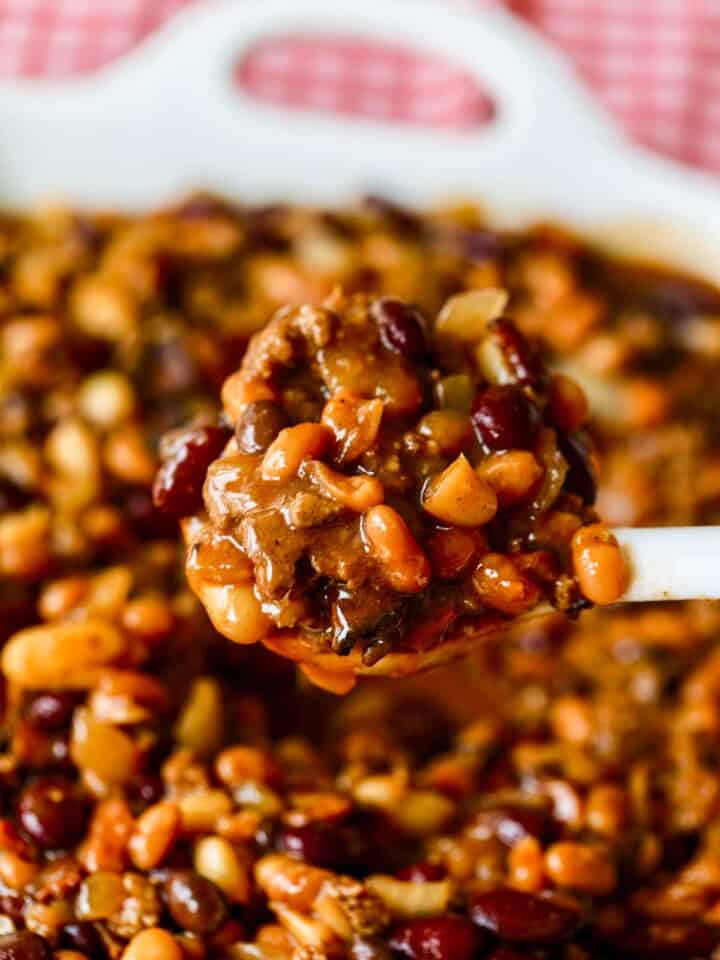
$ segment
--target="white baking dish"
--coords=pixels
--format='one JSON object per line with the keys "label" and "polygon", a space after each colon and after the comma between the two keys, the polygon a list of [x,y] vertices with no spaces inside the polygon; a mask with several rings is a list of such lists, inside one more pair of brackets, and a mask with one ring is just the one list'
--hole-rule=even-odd
{"label": "white baking dish", "polygon": [[[328,203],[348,200],[372,188],[413,204],[461,195],[484,201],[494,219],[516,223],[540,217],[557,219],[588,233],[612,238],[613,244],[720,278],[720,183],[710,177],[682,168],[627,143],[577,81],[568,65],[531,31],[499,7],[464,12],[438,0],[209,0],[187,7],[130,54],[95,75],[58,82],[25,82],[0,85],[0,203],[21,206],[55,197],[84,206],[152,207],[196,187],[212,188],[246,200],[284,199]],[[440,55],[475,72],[499,106],[497,122],[474,133],[431,131],[287,111],[243,98],[231,85],[232,66],[257,39],[296,32],[367,35]]]}

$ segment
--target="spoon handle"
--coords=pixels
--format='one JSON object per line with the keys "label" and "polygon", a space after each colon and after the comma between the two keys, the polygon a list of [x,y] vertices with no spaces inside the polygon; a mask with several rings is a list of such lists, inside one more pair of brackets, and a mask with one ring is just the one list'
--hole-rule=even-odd
{"label": "spoon handle", "polygon": [[618,528],[613,531],[625,554],[632,572],[631,584],[620,602],[638,602],[720,598],[720,526],[701,527],[635,528]]}

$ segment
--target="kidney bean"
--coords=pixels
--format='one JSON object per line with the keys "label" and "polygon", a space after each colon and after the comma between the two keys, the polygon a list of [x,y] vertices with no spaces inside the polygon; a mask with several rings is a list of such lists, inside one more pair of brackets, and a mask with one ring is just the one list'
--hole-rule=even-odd
{"label": "kidney bean", "polygon": [[441,864],[422,861],[406,866],[396,873],[397,878],[404,881],[417,883],[428,882],[435,882],[443,880],[447,876],[445,867]]}
{"label": "kidney bean", "polygon": [[87,800],[67,777],[60,776],[45,776],[32,781],[20,794],[17,805],[17,816],[23,831],[40,847],[47,850],[70,848],[82,838],[86,826],[88,811]]}
{"label": "kidney bean", "polygon": [[23,489],[15,484],[11,481],[4,478],[0,478],[0,514],[12,511],[20,510],[30,502],[31,498]]}
{"label": "kidney bean", "polygon": [[280,833],[277,843],[280,850],[290,856],[318,866],[327,867],[337,867],[343,864],[346,859],[342,832],[335,825],[319,822],[311,822],[302,826],[287,828]]}
{"label": "kidney bean", "polygon": [[565,939],[572,934],[579,922],[578,912],[569,907],[531,894],[507,888],[500,888],[477,894],[470,904],[470,915],[476,924],[503,939],[516,943],[549,944]]}
{"label": "kidney bean", "polygon": [[503,382],[513,382],[523,385],[537,385],[543,379],[543,366],[537,353],[518,329],[509,321],[501,319],[496,321],[491,329],[488,342],[493,347],[499,352],[503,369]]}
{"label": "kidney bean", "polygon": [[379,330],[382,343],[388,349],[400,354],[409,360],[417,360],[426,354],[427,348],[424,332],[424,321],[419,311],[414,307],[394,298],[384,297],[373,302],[372,313]]}
{"label": "kidney bean", "polygon": [[221,893],[212,881],[191,870],[173,873],[163,884],[163,895],[169,911],[176,923],[183,929],[194,933],[205,934],[217,929],[227,916],[227,909]]}
{"label": "kidney bean", "polygon": [[60,943],[63,948],[74,950],[83,954],[90,960],[104,960],[107,954],[104,942],[94,925],[89,922],[77,922],[65,925],[62,930],[60,936]]}
{"label": "kidney bean", "polygon": [[161,777],[154,773],[145,773],[139,775],[130,782],[126,788],[127,793],[134,810],[138,813],[147,807],[160,801],[164,797],[165,788]]}
{"label": "kidney bean", "polygon": [[485,945],[486,941],[485,935],[466,918],[453,915],[447,915],[431,918],[422,918],[410,921],[396,928],[391,934],[389,942],[392,949],[412,960],[475,960]]}
{"label": "kidney bean", "polygon": [[530,836],[539,839],[545,839],[550,832],[550,820],[544,810],[521,807],[505,807],[498,809],[482,811],[473,817],[470,827],[472,834],[481,837],[496,837],[504,844],[512,846],[520,840]]}
{"label": "kidney bean", "polygon": [[230,429],[223,426],[204,426],[189,429],[174,439],[153,483],[153,503],[161,510],[168,515],[178,518],[192,514],[202,506],[202,488],[208,467],[221,453],[231,435]]}
{"label": "kidney bean", "polygon": [[472,415],[472,423],[478,441],[482,447],[488,451],[516,449],[529,449],[532,445],[538,430],[540,421],[538,409],[525,395],[521,387],[512,383],[487,387],[475,400]]}
{"label": "kidney bean", "polygon": [[45,731],[52,731],[62,729],[68,726],[71,720],[74,709],[78,702],[77,696],[71,692],[53,691],[48,691],[35,694],[27,707],[26,715],[29,723],[35,728]]}

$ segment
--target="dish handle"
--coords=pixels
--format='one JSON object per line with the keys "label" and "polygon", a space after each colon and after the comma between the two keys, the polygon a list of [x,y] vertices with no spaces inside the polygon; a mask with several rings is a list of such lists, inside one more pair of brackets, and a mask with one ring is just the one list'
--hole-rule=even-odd
{"label": "dish handle", "polygon": [[[628,144],[576,77],[568,62],[530,29],[498,5],[471,11],[450,6],[445,0],[401,0],[377,3],[342,0],[212,0],[187,6],[130,53],[96,75],[49,83],[30,81],[0,86],[0,200],[26,204],[54,193],[80,204],[148,205],[202,185],[240,197],[333,202],[378,189],[410,203],[461,193],[476,195],[510,220],[542,215],[582,224],[628,208],[636,217],[662,209],[670,220],[681,216],[720,243],[720,187],[708,177],[683,170]],[[497,105],[494,121],[471,130],[427,129],[272,107],[245,94],[232,83],[234,66],[259,41],[296,34],[365,37],[438,56],[472,74]]]}

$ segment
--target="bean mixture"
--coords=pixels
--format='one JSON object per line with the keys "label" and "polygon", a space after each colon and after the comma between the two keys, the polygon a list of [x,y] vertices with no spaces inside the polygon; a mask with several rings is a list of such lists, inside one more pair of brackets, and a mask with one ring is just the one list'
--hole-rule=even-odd
{"label": "bean mixture", "polygon": [[[363,679],[346,698],[323,693],[263,646],[230,644],[214,630],[186,581],[176,515],[198,512],[204,476],[229,441],[262,444],[290,425],[275,419],[277,402],[238,432],[218,415],[218,390],[240,363],[247,341],[282,303],[321,305],[334,288],[416,304],[424,317],[435,317],[450,296],[497,287],[509,291],[508,314],[554,372],[582,384],[593,413],[600,518],[611,525],[720,522],[720,451],[716,394],[720,368],[720,291],[649,265],[615,260],[552,228],[498,234],[468,205],[418,214],[372,198],[357,209],[328,212],[285,207],[247,208],[197,196],[172,210],[134,217],[49,210],[0,216],[0,759],[0,960],[626,960],[706,960],[720,955],[720,613],[709,603],[586,610],[575,623],[559,612],[512,626],[501,640],[491,634],[462,662],[404,680]],[[167,510],[153,507],[150,486],[160,461],[159,437],[191,421],[193,437],[167,441],[177,502]],[[291,416],[300,423],[320,420],[313,405]]]}
{"label": "bean mixture", "polygon": [[[208,520],[197,514],[187,525],[189,579],[219,630],[239,643],[263,642],[309,664],[308,676],[326,684],[348,684],[354,668],[408,672],[464,651],[505,618],[525,616],[544,602],[573,613],[592,601],[611,604],[624,592],[628,578],[620,548],[591,511],[595,485],[585,424],[589,409],[582,389],[564,374],[550,377],[536,351],[503,313],[508,294],[492,287],[451,297],[431,325],[417,309],[397,298],[333,295],[320,307],[283,308],[250,342],[241,367],[223,385],[223,408],[235,434],[203,431],[205,455],[227,440],[223,455],[210,464],[203,491]],[[185,513],[191,498],[182,469],[198,448],[198,431],[174,432],[165,443],[166,459],[155,484],[156,506]]]}

